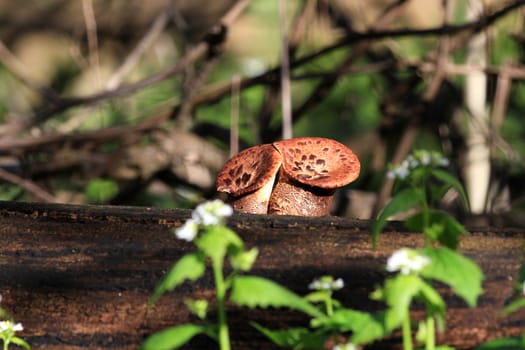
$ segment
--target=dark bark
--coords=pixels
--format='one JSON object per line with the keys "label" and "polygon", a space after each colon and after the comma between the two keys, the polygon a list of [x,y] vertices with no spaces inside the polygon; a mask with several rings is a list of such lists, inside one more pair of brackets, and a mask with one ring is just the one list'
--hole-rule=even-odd
{"label": "dark bark", "polygon": [[[186,284],[160,299],[153,308],[147,310],[146,304],[154,288],[169,267],[180,257],[193,249],[193,244],[178,240],[170,233],[170,227],[177,226],[190,216],[190,211],[129,207],[52,205],[0,202],[0,292],[3,297],[2,304],[26,329],[20,334],[36,349],[135,349],[147,335],[172,325],[198,321],[190,316],[183,302],[186,297],[214,299],[210,274],[195,284]],[[336,294],[345,306],[368,311],[381,309],[382,305],[369,301],[368,295],[385,277],[383,266],[391,251],[406,246],[422,246],[421,234],[403,232],[401,224],[391,223],[380,239],[377,250],[370,246],[369,222],[332,217],[310,218],[245,215],[232,217],[228,224],[241,235],[248,247],[257,246],[261,250],[252,274],[268,277],[303,295],[312,279],[327,274],[343,278],[347,286]],[[448,304],[446,331],[438,341],[463,349],[496,337],[520,334],[525,327],[525,314],[521,313],[508,317],[501,317],[502,308],[512,295],[519,267],[524,260],[523,242],[525,231],[518,229],[494,229],[486,228],[463,238],[460,250],[480,264],[486,276],[484,284],[485,292],[481,297],[477,308],[471,309],[444,287],[439,288]],[[255,320],[271,328],[280,328],[308,323],[303,315],[283,310],[250,310],[229,305],[233,349],[274,348],[252,328],[246,320]],[[400,340],[394,336],[373,348],[390,349],[399,348]],[[200,337],[191,342],[190,348],[214,348],[214,344]]]}

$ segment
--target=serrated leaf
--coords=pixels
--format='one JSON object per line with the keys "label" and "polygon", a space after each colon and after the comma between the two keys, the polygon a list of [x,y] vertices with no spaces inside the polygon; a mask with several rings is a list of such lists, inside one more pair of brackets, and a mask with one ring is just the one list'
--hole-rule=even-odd
{"label": "serrated leaf", "polygon": [[270,280],[261,277],[253,276],[236,276],[233,281],[231,295],[231,299],[235,304],[252,308],[257,307],[265,308],[270,307],[278,308],[283,307],[303,312],[314,317],[324,317],[324,314],[314,306],[298,295],[286,288]]}
{"label": "serrated leaf", "polygon": [[243,243],[239,236],[232,230],[223,226],[215,225],[213,226],[209,226],[195,241],[195,243],[200,250],[207,256],[211,258],[214,262],[222,264],[223,260],[229,249],[241,250],[243,246]]}
{"label": "serrated leaf", "polygon": [[419,276],[413,275],[398,275],[394,277],[387,279],[382,290],[384,300],[389,307],[385,314],[385,328],[389,332],[400,326],[410,307],[410,305],[415,296],[420,293],[424,282]]}
{"label": "serrated leaf", "polygon": [[184,345],[195,336],[205,332],[205,327],[192,324],[185,324],[178,326],[169,328],[154,334],[147,338],[140,347],[140,350],[168,350],[177,349]]}
{"label": "serrated leaf", "polygon": [[406,211],[418,205],[422,202],[421,198],[418,192],[413,188],[406,188],[395,195],[385,206],[381,211],[378,216],[373,226],[372,231],[372,240],[374,245],[376,244],[378,236],[384,227],[387,221],[392,215]]}
{"label": "serrated leaf", "polygon": [[161,282],[155,289],[148,305],[152,305],[163,293],[170,291],[187,280],[195,281],[203,275],[205,271],[205,258],[203,254],[199,252],[191,253],[185,255],[173,265]]}
{"label": "serrated leaf", "polygon": [[297,349],[309,349],[316,350],[322,348],[326,339],[326,336],[320,332],[312,332],[305,328],[300,327],[287,329],[271,330],[261,325],[251,321],[251,325],[263,334],[275,344],[281,347]]}
{"label": "serrated leaf", "polygon": [[457,191],[465,208],[469,211],[469,204],[468,197],[462,184],[453,176],[448,172],[444,170],[440,169],[431,169],[431,174],[436,178],[453,188]]}
{"label": "serrated leaf", "polygon": [[476,305],[478,296],[482,293],[482,286],[483,274],[478,265],[466,257],[446,247],[440,248],[429,248],[424,250],[424,254],[431,259],[431,263],[426,266],[421,272],[424,277],[434,279],[444,283],[450,286],[458,296],[462,297],[466,301],[469,306],[473,307]]}
{"label": "serrated leaf", "polygon": [[375,340],[382,338],[388,334],[385,329],[384,313],[372,314],[349,309],[340,309],[335,311],[331,317],[319,321],[315,319],[312,322],[312,326],[327,328],[331,330],[336,330],[339,332],[352,332],[351,342],[356,345],[369,343]]}

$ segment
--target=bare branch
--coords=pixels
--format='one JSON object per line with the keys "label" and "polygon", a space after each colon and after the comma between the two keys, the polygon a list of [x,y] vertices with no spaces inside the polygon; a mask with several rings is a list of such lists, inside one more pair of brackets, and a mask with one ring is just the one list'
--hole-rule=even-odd
{"label": "bare branch", "polygon": [[0,168],[0,179],[13,184],[17,185],[21,187],[32,194],[39,199],[45,202],[54,203],[58,202],[56,198],[51,194],[46,191],[37,185],[33,182],[22,178],[12,173]]}

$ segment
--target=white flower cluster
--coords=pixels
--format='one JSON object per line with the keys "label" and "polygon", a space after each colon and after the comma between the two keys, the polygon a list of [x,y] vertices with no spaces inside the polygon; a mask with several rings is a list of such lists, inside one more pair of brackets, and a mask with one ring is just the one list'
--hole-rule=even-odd
{"label": "white flower cluster", "polygon": [[386,269],[390,272],[395,272],[399,271],[401,274],[406,275],[419,272],[427,265],[430,263],[430,259],[426,256],[422,255],[414,249],[403,248],[396,251],[391,255],[387,261]]}
{"label": "white flower cluster", "polygon": [[14,322],[7,320],[5,321],[0,321],[0,333],[13,333],[17,331],[22,331],[23,329],[23,327],[21,323],[17,323],[15,324]]}
{"label": "white flower cluster", "polygon": [[334,280],[334,278],[330,276],[323,276],[322,278],[316,279],[309,284],[308,288],[312,290],[318,290],[333,291],[342,289],[344,287],[344,283],[343,279],[339,278]]}
{"label": "white flower cluster", "polygon": [[440,153],[435,151],[420,150],[416,150],[413,154],[408,156],[401,164],[393,167],[387,172],[387,177],[391,179],[398,179],[402,180],[408,177],[413,169],[421,167],[446,167],[450,164],[449,160]]}
{"label": "white flower cluster", "polygon": [[202,226],[219,225],[223,223],[225,218],[231,216],[233,213],[233,209],[230,205],[226,204],[220,200],[212,200],[198,205],[192,213],[192,217],[184,223],[184,225],[176,229],[175,233],[177,238],[188,241],[192,241],[198,233],[198,229]]}

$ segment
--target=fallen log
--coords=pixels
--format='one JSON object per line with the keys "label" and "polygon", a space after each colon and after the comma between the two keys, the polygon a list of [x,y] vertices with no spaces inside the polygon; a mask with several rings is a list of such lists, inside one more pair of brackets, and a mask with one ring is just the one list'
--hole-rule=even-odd
{"label": "fallen log", "polygon": [[[179,225],[190,216],[190,211],[134,207],[92,206],[7,202],[0,202],[0,293],[3,297],[2,304],[25,329],[20,335],[36,349],[136,349],[146,336],[169,326],[195,320],[184,305],[184,297],[213,299],[213,287],[210,274],[193,284],[186,284],[164,296],[151,308],[147,309],[148,298],[164,274],[177,259],[193,249],[193,245],[175,238],[169,229]],[[385,279],[384,265],[388,256],[399,247],[422,247],[422,235],[404,231],[400,223],[390,223],[380,239],[376,250],[371,247],[369,230],[370,222],[332,217],[310,218],[237,214],[227,222],[243,239],[247,247],[259,246],[260,254],[251,274],[268,277],[303,295],[308,292],[307,285],[316,277],[327,274],[345,279],[345,288],[334,295],[347,307],[370,311],[383,307],[369,299],[369,293]],[[484,294],[480,297],[477,308],[469,308],[444,287],[439,287],[448,305],[446,331],[438,337],[439,342],[461,349],[468,349],[484,341],[498,337],[519,335],[525,328],[525,312],[503,317],[501,311],[513,294],[519,268],[525,257],[523,245],[525,230],[517,228],[485,228],[463,238],[459,250],[479,263],[485,274]],[[233,349],[276,348],[246,322],[252,319],[272,329],[306,324],[308,320],[301,314],[284,310],[250,310],[229,305],[229,318]],[[367,348],[388,349],[400,348],[400,339],[395,336]],[[214,348],[213,342],[197,337],[187,348]]]}

